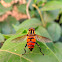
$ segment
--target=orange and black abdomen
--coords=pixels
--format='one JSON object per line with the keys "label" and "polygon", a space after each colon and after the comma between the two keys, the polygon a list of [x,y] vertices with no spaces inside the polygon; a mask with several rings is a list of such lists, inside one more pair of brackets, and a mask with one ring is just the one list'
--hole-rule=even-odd
{"label": "orange and black abdomen", "polygon": [[31,52],[34,47],[36,41],[35,36],[27,36],[27,45],[30,50]]}

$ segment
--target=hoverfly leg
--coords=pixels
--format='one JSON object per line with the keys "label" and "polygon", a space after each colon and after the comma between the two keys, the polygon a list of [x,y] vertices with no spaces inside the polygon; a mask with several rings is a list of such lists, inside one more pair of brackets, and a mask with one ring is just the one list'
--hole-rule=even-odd
{"label": "hoverfly leg", "polygon": [[21,55],[24,55],[26,52],[25,48],[26,48],[27,44],[26,45],[24,48],[25,53]]}
{"label": "hoverfly leg", "polygon": [[44,55],[43,52],[42,52],[40,47],[38,43],[36,41],[36,43],[39,47],[41,53]]}

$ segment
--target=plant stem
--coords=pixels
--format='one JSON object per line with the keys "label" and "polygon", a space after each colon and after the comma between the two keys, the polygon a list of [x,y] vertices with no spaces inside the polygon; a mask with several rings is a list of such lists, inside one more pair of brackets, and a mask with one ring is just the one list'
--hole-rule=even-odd
{"label": "plant stem", "polygon": [[29,7],[31,0],[29,0],[26,6],[26,12],[29,20],[30,19],[31,19],[29,12]]}
{"label": "plant stem", "polygon": [[36,8],[37,9],[41,19],[43,27],[45,27],[45,25],[42,14],[38,7],[34,4],[32,6]]}

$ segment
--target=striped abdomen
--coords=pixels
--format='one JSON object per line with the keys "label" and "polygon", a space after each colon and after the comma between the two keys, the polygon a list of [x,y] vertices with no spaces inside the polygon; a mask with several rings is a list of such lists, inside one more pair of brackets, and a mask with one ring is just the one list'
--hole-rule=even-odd
{"label": "striped abdomen", "polygon": [[36,41],[35,36],[31,37],[28,36],[27,39],[27,45],[30,50],[31,52],[34,47]]}

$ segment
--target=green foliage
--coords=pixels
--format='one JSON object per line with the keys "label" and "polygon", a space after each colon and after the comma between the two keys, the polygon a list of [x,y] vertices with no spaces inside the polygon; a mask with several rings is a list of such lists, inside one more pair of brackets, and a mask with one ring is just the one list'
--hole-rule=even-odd
{"label": "green foliage", "polygon": [[3,0],[7,3],[9,3],[13,0]]}
{"label": "green foliage", "polygon": [[0,43],[3,42],[4,42],[4,37],[0,32]]}
{"label": "green foliage", "polygon": [[2,28],[2,33],[4,34],[8,34],[15,33],[15,31],[13,27],[12,28],[12,24],[17,25],[19,25],[19,21],[18,23],[17,20],[14,18],[10,16],[3,22],[1,22]]}
{"label": "green foliage", "polygon": [[12,9],[12,6],[8,8],[5,8],[0,2],[0,15],[1,15],[8,11]]}
{"label": "green foliage", "polygon": [[59,23],[62,23],[62,15],[60,21]]}
{"label": "green foliage", "polygon": [[[46,55],[44,56],[40,53],[39,48],[36,44],[33,50],[31,53],[28,48],[26,48],[27,52],[25,55],[21,55],[22,53],[24,53],[24,49],[23,49],[26,43],[26,41],[23,41],[22,43],[20,42],[20,43],[13,43],[13,42],[11,42],[12,39],[16,38],[16,37],[22,36],[22,35],[25,35],[25,34],[18,34],[10,37],[12,37],[7,40],[4,44],[3,47],[1,48],[0,53],[1,53],[1,56],[0,59],[1,59],[0,61],[4,62],[4,61],[12,61],[15,60],[15,62],[17,61],[20,62],[21,61],[23,62],[24,61],[32,62],[33,61],[33,62],[36,62],[37,61],[38,62],[38,61],[40,62],[42,61],[45,62],[45,60],[48,60],[48,62],[51,62],[53,60],[53,62],[60,62],[61,60],[59,60],[58,55],[55,54],[55,50],[56,50],[56,48],[55,49],[53,48],[53,51],[52,51],[52,49],[51,49],[52,47],[55,47],[55,46],[52,45],[50,48],[45,43],[40,43],[40,42],[38,42],[41,48],[42,48],[42,52]],[[36,32],[38,35],[41,35],[48,38],[50,38],[52,40],[46,29],[41,26],[40,26],[36,29]],[[26,23],[26,21],[21,24],[19,26],[21,26],[24,27],[24,29],[28,29],[28,27],[24,27],[24,25]],[[20,29],[22,27],[18,28],[22,32],[23,32],[22,29]],[[2,58],[4,58],[4,60],[2,60]],[[33,26],[35,23],[33,23]],[[32,19],[31,21],[34,20]],[[30,23],[30,21],[28,23]],[[37,59],[35,59],[36,57]],[[30,27],[31,27],[31,24]],[[56,46],[56,47],[58,47]],[[1,51],[1,50],[3,50]],[[17,58],[15,59],[15,58]],[[23,24],[23,25],[22,24]],[[53,52],[54,51],[54,52]],[[58,53],[57,53],[58,54]],[[6,57],[5,57],[6,56]],[[5,57],[5,58],[4,57]],[[45,60],[44,59],[45,59]]]}
{"label": "green foliage", "polygon": [[51,2],[47,2],[43,8],[40,9],[43,11],[47,11],[52,10],[61,9],[62,7],[62,2],[60,1],[49,1]]}
{"label": "green foliage", "polygon": [[37,30],[36,28],[36,34],[46,37],[52,40],[52,39],[46,29],[41,26],[39,26]]}
{"label": "green foliage", "polygon": [[55,23],[53,23],[47,28],[49,33],[51,36],[53,40],[54,41],[60,40],[59,39],[61,35],[61,26],[60,28],[59,24]]}
{"label": "green foliage", "polygon": [[54,46],[56,56],[59,58],[60,62],[62,62],[61,56],[62,58],[62,51],[61,53],[62,49],[61,46],[62,48],[62,43],[58,42],[60,43],[56,43]]}
{"label": "green foliage", "polygon": [[14,27],[16,31],[22,28],[25,29],[27,28],[28,29],[31,27],[35,28],[36,27],[40,25],[41,25],[41,21],[40,20],[36,18],[31,18],[33,19],[26,20],[18,26],[13,25],[13,27]]}
{"label": "green foliage", "polygon": [[18,5],[17,7],[19,12],[26,14],[26,5]]}
{"label": "green foliage", "polygon": [[[18,19],[17,21],[16,18],[12,16],[7,16],[9,17],[2,22],[0,22],[0,43],[4,42],[3,46],[1,46],[0,51],[0,62],[62,62],[62,43],[59,42],[62,42],[62,40],[59,39],[62,38],[62,1],[60,0],[32,0],[29,6],[29,13],[31,17],[31,19],[25,19],[22,21],[21,19],[19,23]],[[53,42],[47,43],[40,42],[36,40],[36,42],[40,45],[41,49],[44,54],[44,57],[40,51],[38,46],[36,44],[35,46],[33,50],[34,51],[31,51],[27,48],[29,47],[26,47],[26,51],[27,51],[25,55],[21,55],[24,53],[24,48],[27,42],[26,41],[26,40],[22,42],[16,43],[12,43],[14,42],[10,41],[16,38],[27,34],[29,28],[31,28],[31,27],[35,28],[35,33],[39,35],[43,36],[50,39]],[[8,11],[12,11],[13,9],[14,4],[17,8],[17,11],[23,15],[24,14],[26,14],[26,4],[21,4],[21,6],[18,2],[13,4],[10,7],[6,8],[0,3],[0,18]],[[39,13],[36,8],[33,7],[32,4],[35,4],[41,12]],[[9,1],[9,3],[13,0],[4,0],[7,4]],[[43,26],[43,23],[44,21],[45,26]],[[28,3],[29,0],[25,1]],[[39,14],[41,14],[41,18],[40,16]],[[42,18],[43,20],[43,21],[42,23]],[[17,13],[16,11],[15,13]]]}
{"label": "green foliage", "polygon": [[[33,61],[33,62],[36,62],[37,61],[38,62],[38,61],[40,62],[42,61],[45,62],[45,60],[48,60],[48,62],[51,62],[53,60],[53,62],[60,62],[60,61],[55,54],[46,44],[38,42],[41,48],[42,48],[42,52],[46,55],[44,56],[40,53],[39,48],[36,44],[33,50],[31,53],[27,47],[26,50],[27,50],[27,53],[25,55],[21,55],[22,53],[24,53],[24,49],[23,49],[26,43],[26,41],[24,41],[22,43],[20,42],[20,43],[12,43],[11,40],[17,37],[24,35],[24,34],[18,34],[18,35],[13,36],[7,40],[7,41],[4,43],[3,47],[1,48],[0,53],[1,53],[1,56],[0,57],[1,60],[0,61],[4,62],[4,61],[12,61],[15,60],[15,62],[18,61],[18,62],[22,61],[23,62],[24,61],[32,62]],[[39,32],[39,34],[43,34],[44,33],[46,37],[49,37],[48,33],[45,30],[45,29],[40,27],[38,29],[37,32],[39,29],[42,29],[43,33],[42,32],[41,33]],[[4,60],[1,59],[4,58]],[[11,52],[13,52],[11,53]],[[5,57],[5,56],[7,56]],[[15,58],[17,58],[15,59]],[[38,58],[36,59],[36,58]],[[44,60],[44,59],[46,59]],[[1,51],[2,50],[2,51]]]}
{"label": "green foliage", "polygon": [[52,11],[47,11],[43,12],[44,21],[49,22],[54,21],[57,17],[59,13],[59,10],[50,10]]}

